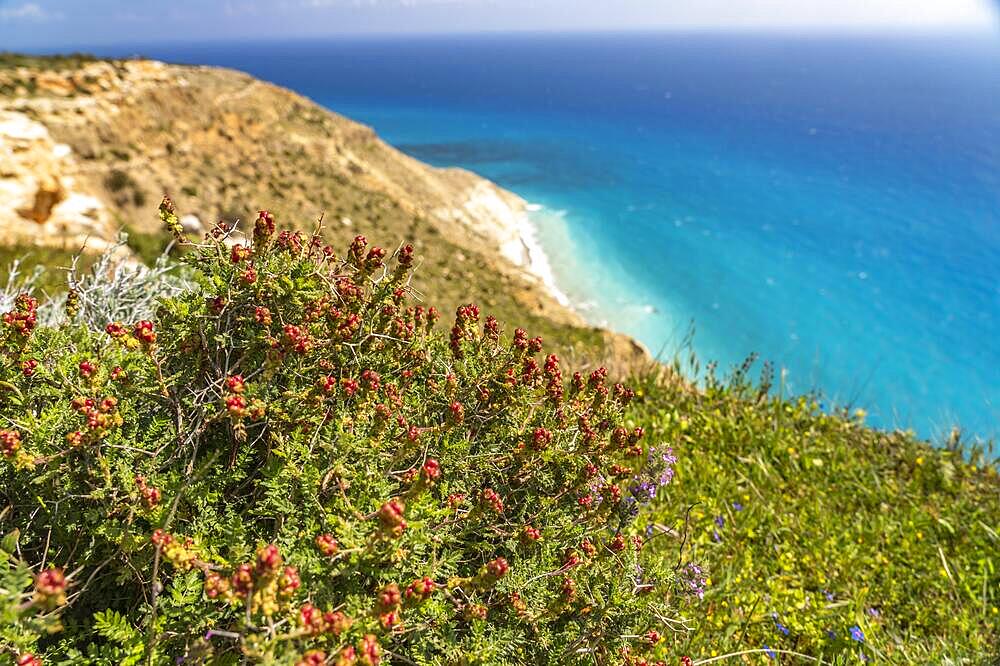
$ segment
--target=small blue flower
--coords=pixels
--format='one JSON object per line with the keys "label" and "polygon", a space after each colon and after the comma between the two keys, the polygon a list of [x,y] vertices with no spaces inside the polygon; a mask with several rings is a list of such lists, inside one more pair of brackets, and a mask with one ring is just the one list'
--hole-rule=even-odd
{"label": "small blue flower", "polygon": [[831,592],[827,590],[823,590],[824,595],[827,600],[832,602],[834,599],[834,594]]}
{"label": "small blue flower", "polygon": [[720,515],[719,515],[715,517],[714,521],[718,528],[723,528],[725,523],[724,517]]}
{"label": "small blue flower", "polygon": [[771,659],[775,659],[777,655],[776,654],[768,645],[764,645],[763,648],[764,649],[767,656]]}
{"label": "small blue flower", "polygon": [[736,501],[732,503],[732,505],[733,509],[738,512],[743,510],[743,506],[740,502]]}
{"label": "small blue flower", "polygon": [[865,638],[864,634],[862,630],[858,625],[853,625],[849,630],[850,637],[854,640],[858,642],[864,642]]}
{"label": "small blue flower", "polygon": [[878,618],[880,617],[880,611],[876,608],[872,607],[867,609],[867,612],[871,617]]}
{"label": "small blue flower", "polygon": [[829,628],[826,632],[828,638],[832,639],[836,639],[837,635],[835,631]]}
{"label": "small blue flower", "polygon": [[720,543],[722,540],[722,538],[720,534],[717,530],[713,530],[713,539],[716,543]]}

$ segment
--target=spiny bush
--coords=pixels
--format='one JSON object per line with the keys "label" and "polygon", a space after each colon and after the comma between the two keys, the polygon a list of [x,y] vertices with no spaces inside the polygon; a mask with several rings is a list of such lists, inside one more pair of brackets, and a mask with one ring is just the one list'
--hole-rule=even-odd
{"label": "spiny bush", "polygon": [[0,520],[7,534],[0,560],[0,646],[18,655],[19,664],[83,663],[470,664],[640,664],[670,653],[685,582],[662,557],[651,557],[636,516],[671,476],[671,451],[647,443],[642,428],[625,429],[622,415],[633,391],[608,381],[603,370],[567,378],[554,354],[539,360],[543,342],[518,329],[509,340],[474,304],[459,308],[448,339],[433,331],[436,309],[406,305],[413,251],[404,245],[391,257],[359,236],[342,259],[316,237],[275,231],[273,217],[263,211],[254,224],[252,244],[233,244],[224,225],[198,243],[187,243],[168,200],[160,216],[186,247],[196,286],[161,302],[155,317],[137,322],[109,321],[101,332],[77,323],[73,292],[68,299],[69,322],[54,328],[37,326],[37,301],[23,294],[2,320],[0,377]]}

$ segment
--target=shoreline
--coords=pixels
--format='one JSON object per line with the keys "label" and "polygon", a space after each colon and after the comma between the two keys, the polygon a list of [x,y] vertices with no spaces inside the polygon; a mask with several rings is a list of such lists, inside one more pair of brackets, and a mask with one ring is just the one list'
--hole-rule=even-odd
{"label": "shoreline", "polygon": [[582,315],[573,307],[567,294],[559,288],[549,259],[540,242],[538,229],[531,215],[545,209],[542,205],[528,202],[518,195],[473,172],[452,167],[442,171],[462,174],[463,178],[474,178],[472,185],[465,188],[462,203],[454,209],[436,211],[440,217],[460,220],[473,231],[489,239],[501,256],[514,268],[530,279],[540,284],[547,294],[561,306],[583,321]]}
{"label": "shoreline", "polygon": [[518,229],[519,239],[527,259],[527,269],[540,280],[543,285],[555,299],[561,305],[570,309],[576,314],[582,316],[580,312],[573,306],[568,296],[559,287],[552,268],[551,262],[540,242],[538,228],[531,218],[531,213],[541,211],[545,208],[539,204],[527,203],[519,216],[519,225]]}

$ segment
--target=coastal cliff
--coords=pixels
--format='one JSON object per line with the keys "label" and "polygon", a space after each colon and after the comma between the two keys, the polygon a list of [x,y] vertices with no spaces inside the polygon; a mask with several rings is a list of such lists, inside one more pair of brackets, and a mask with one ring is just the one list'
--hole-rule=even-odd
{"label": "coastal cliff", "polygon": [[427,303],[446,310],[473,299],[512,325],[522,325],[567,342],[565,350],[599,356],[625,370],[648,363],[648,354],[633,340],[589,326],[563,303],[539,270],[524,234],[527,223],[526,201],[465,170],[434,168],[411,158],[380,140],[372,129],[331,112],[297,94],[239,72],[217,68],[170,65],[156,61],[0,56],[0,238],[3,244],[103,251],[112,245],[120,227],[135,235],[158,233],[155,208],[164,192],[173,198],[190,232],[199,233],[218,220],[240,224],[253,219],[256,207],[272,209],[281,224],[312,231],[322,218],[325,237],[340,246],[359,233],[384,243],[410,240],[427,268],[418,272],[415,287]]}

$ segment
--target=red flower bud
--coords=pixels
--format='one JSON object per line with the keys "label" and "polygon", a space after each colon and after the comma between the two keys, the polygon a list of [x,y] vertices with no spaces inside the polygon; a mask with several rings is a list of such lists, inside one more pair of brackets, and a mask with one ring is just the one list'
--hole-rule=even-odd
{"label": "red flower bud", "polygon": [[34,375],[37,367],[39,364],[37,360],[33,359],[29,359],[21,362],[21,369],[23,377],[30,377]]}
{"label": "red flower bud", "polygon": [[437,584],[430,578],[426,576],[415,580],[407,587],[405,594],[407,599],[425,600],[436,590]]}
{"label": "red flower bud", "polygon": [[260,548],[257,553],[256,566],[257,572],[261,575],[267,576],[276,574],[283,563],[283,559],[278,548],[275,544],[269,544]]}
{"label": "red flower bud", "polygon": [[240,394],[244,392],[245,386],[242,375],[232,375],[227,377],[225,381],[228,389],[233,393]]}
{"label": "red flower bud", "polygon": [[247,403],[246,399],[241,395],[235,394],[227,397],[225,401],[226,403],[226,407],[230,415],[235,418],[242,418],[248,415]]}
{"label": "red flower bud", "polygon": [[366,666],[378,666],[381,660],[381,649],[378,640],[374,635],[368,634],[363,637],[359,646],[359,650],[361,654],[360,659],[362,664]]}
{"label": "red flower bud", "polygon": [[328,533],[319,535],[315,538],[315,543],[320,552],[326,556],[331,557],[335,555],[339,552],[339,545],[333,535]]}
{"label": "red flower bud", "polygon": [[383,531],[395,536],[400,536],[407,526],[404,515],[405,509],[404,503],[399,498],[394,498],[384,503],[378,511],[378,515]]}
{"label": "red flower bud", "polygon": [[258,217],[255,222],[253,236],[253,242],[255,246],[261,246],[266,244],[275,231],[275,222],[273,216],[267,211],[262,210],[258,212]]}
{"label": "red flower bud", "polygon": [[149,345],[155,343],[156,339],[156,334],[154,331],[154,324],[150,321],[146,320],[142,320],[135,325],[134,330],[135,337],[143,343]]}
{"label": "red flower bud", "polygon": [[540,451],[546,449],[551,442],[553,437],[552,433],[543,427],[538,427],[534,429],[533,436],[533,446],[535,450]]}
{"label": "red flower bud", "polygon": [[59,568],[53,568],[40,572],[35,579],[34,591],[36,602],[48,608],[54,607],[65,603],[65,591],[68,584],[63,570]]}
{"label": "red flower bud", "polygon": [[21,436],[18,431],[8,430],[0,430],[0,453],[7,457],[13,457],[21,446]]}
{"label": "red flower bud", "polygon": [[113,338],[119,338],[125,336],[128,332],[124,325],[119,322],[110,322],[105,328],[106,333]]}
{"label": "red flower bud", "polygon": [[236,244],[231,249],[231,253],[230,257],[233,264],[238,264],[250,258],[252,253],[250,248],[240,244]]}
{"label": "red flower bud", "polygon": [[488,488],[482,491],[481,496],[482,501],[486,504],[495,512],[499,514],[503,512],[504,508],[504,503],[497,493],[492,488]]}
{"label": "red flower bud", "polygon": [[344,647],[339,654],[336,662],[336,666],[353,666],[357,663],[356,649],[352,646]]}
{"label": "red flower bud", "polygon": [[379,607],[384,610],[390,610],[399,606],[402,600],[398,584],[393,583],[383,587],[379,592],[377,598],[377,602]]}
{"label": "red flower bud", "polygon": [[428,481],[433,481],[439,478],[441,474],[440,464],[434,459],[427,459],[422,468],[424,478]]}
{"label": "red flower bud", "polygon": [[257,306],[254,311],[254,318],[257,323],[264,326],[268,326],[272,323],[271,312],[267,307]]}
{"label": "red flower bud", "polygon": [[451,421],[456,424],[461,424],[464,420],[465,414],[464,409],[461,403],[457,401],[453,401],[449,406],[450,416]]}
{"label": "red flower bud", "polygon": [[498,580],[508,573],[509,567],[507,560],[503,557],[499,557],[486,564],[487,573],[492,577]]}
{"label": "red flower bud", "polygon": [[311,650],[302,655],[300,660],[296,662],[296,666],[323,666],[327,660],[327,656],[325,652],[321,650]]}

